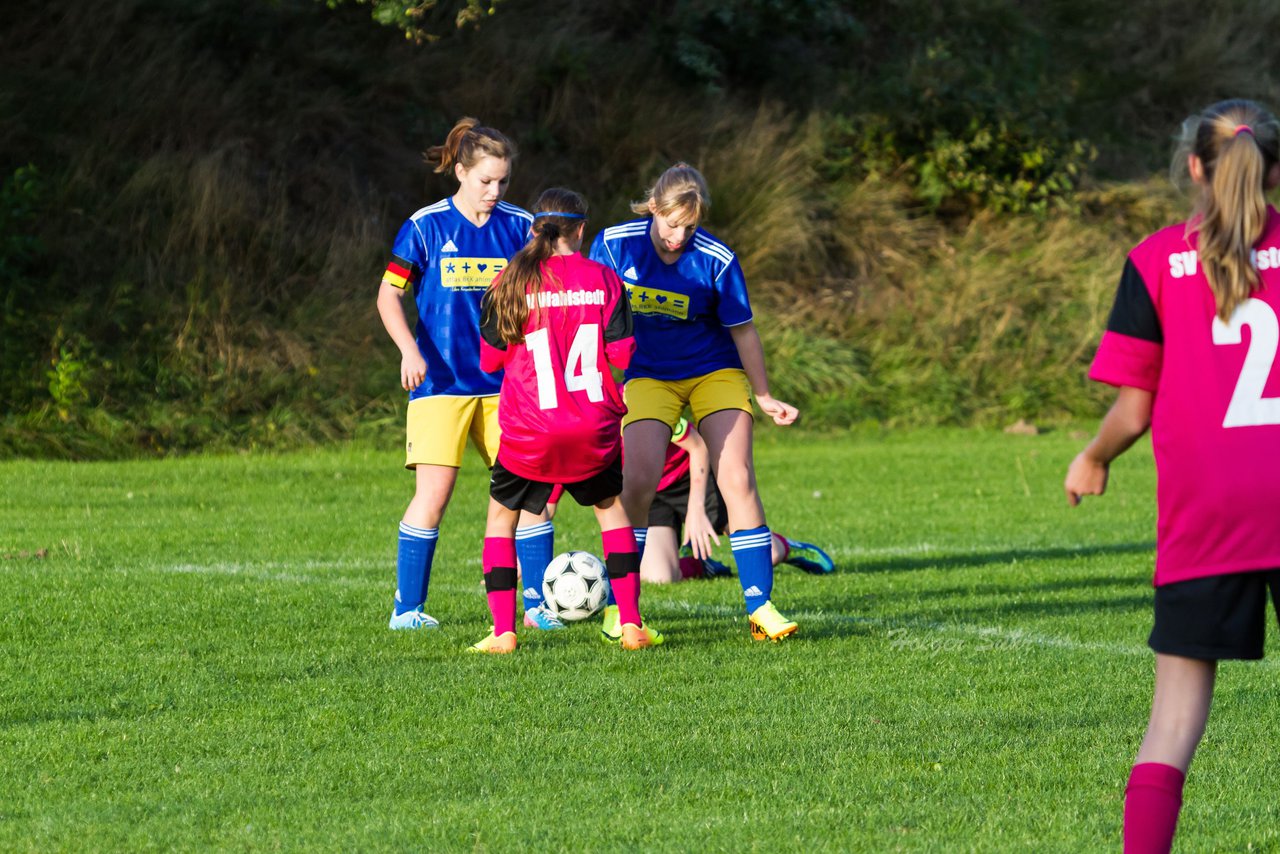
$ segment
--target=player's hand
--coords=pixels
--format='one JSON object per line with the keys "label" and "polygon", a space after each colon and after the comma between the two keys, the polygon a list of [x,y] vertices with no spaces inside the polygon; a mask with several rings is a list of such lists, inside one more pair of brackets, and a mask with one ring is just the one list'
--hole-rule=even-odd
{"label": "player's hand", "polygon": [[720,538],[716,533],[703,507],[699,506],[690,506],[685,519],[685,536],[682,545],[688,545],[697,559],[704,560],[712,555],[711,541],[720,546]]}
{"label": "player's hand", "polygon": [[402,354],[401,369],[401,377],[402,387],[407,391],[412,391],[424,382],[427,365],[420,353],[416,352]]}
{"label": "player's hand", "polygon": [[756,400],[763,413],[773,419],[774,423],[780,426],[786,426],[795,422],[799,414],[798,408],[778,400],[769,395],[756,395]]}
{"label": "player's hand", "polygon": [[1083,495],[1104,495],[1108,479],[1109,465],[1091,457],[1083,450],[1070,465],[1064,483],[1064,487],[1070,507],[1078,506]]}

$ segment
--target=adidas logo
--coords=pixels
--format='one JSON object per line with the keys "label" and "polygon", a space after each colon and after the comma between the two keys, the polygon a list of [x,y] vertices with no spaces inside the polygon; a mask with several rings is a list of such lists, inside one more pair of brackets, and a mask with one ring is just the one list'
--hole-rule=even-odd
{"label": "adidas logo", "polygon": [[752,586],[743,591],[744,596],[749,597],[754,597],[763,595],[761,590],[755,585]]}
{"label": "adidas logo", "polygon": [[635,281],[638,277],[637,271],[635,269],[633,265],[627,269],[623,274],[624,277]]}
{"label": "adidas logo", "polygon": [[457,252],[459,251],[457,247],[450,238],[440,249],[441,252]]}
{"label": "adidas logo", "polygon": [[542,599],[541,592],[532,587],[527,587],[522,592],[523,597],[531,599]]}
{"label": "adidas logo", "polygon": [[394,598],[397,603],[402,603],[403,601],[401,595],[401,591],[397,588],[395,592],[395,596]]}

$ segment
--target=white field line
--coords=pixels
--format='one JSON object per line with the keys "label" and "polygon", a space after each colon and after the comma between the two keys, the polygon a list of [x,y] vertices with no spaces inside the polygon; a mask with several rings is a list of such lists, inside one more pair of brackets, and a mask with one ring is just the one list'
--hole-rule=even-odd
{"label": "white field line", "polygon": [[[971,651],[1006,651],[1012,649],[1054,649],[1122,656],[1150,656],[1150,650],[1144,645],[1084,641],[1015,628],[967,623],[952,623],[910,618],[887,618],[816,611],[787,611],[797,622],[863,626],[884,630],[895,648],[920,652]],[[304,584],[329,584],[352,587],[383,588],[392,584],[390,567],[384,561],[304,561],[296,562],[232,563],[151,565],[139,569],[169,573],[223,575],[255,580]],[[745,617],[741,608],[667,600],[654,610],[728,618]],[[389,573],[386,579],[355,578],[336,574],[288,571],[294,569],[353,570],[384,569]],[[452,593],[471,593],[482,589],[478,578],[474,585],[432,583],[432,589]],[[1270,666],[1275,659],[1263,662]]]}

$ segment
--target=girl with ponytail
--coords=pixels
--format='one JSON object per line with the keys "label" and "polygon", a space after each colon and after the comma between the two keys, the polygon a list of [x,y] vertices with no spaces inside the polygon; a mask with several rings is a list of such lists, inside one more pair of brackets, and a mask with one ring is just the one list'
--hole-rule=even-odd
{"label": "girl with ponytail", "polygon": [[[462,118],[441,145],[432,147],[425,156],[438,173],[451,173],[459,185],[453,195],[418,210],[401,226],[380,286],[376,305],[385,328],[400,351],[400,384],[409,394],[405,467],[415,472],[415,492],[399,524],[396,587],[390,629],[434,629],[439,623],[424,611],[439,525],[452,492],[468,435],[488,465],[492,464],[498,444],[497,397],[501,377],[480,371],[478,323],[481,297],[493,277],[523,245],[533,220],[528,213],[503,201],[516,152],[513,143],[496,129],[481,126],[475,118]],[[404,300],[411,293],[413,310],[406,313]]]}
{"label": "girl with ponytail", "polygon": [[611,270],[579,255],[588,207],[581,196],[567,189],[549,189],[535,203],[531,240],[514,257],[486,292],[482,305],[480,366],[487,371],[503,370],[498,409],[502,440],[492,472],[489,509],[482,558],[486,589],[494,630],[471,649],[478,652],[507,653],[515,651],[516,531],[519,513],[542,514],[557,483],[580,504],[593,506],[601,528],[606,568],[622,619],[621,646],[631,650],[662,643],[662,635],[643,624],[639,611],[639,558],[634,532],[619,498],[622,486],[620,423],[626,408],[609,368],[626,369],[634,349],[631,314],[623,285]]}
{"label": "girl with ponytail", "polygon": [[1280,370],[1275,366],[1280,326],[1280,216],[1263,195],[1280,183],[1280,125],[1272,114],[1251,101],[1233,100],[1216,104],[1186,122],[1176,163],[1185,165],[1199,194],[1190,220],[1152,234],[1129,253],[1110,317],[1090,372],[1091,378],[1119,387],[1118,396],[1095,437],[1069,466],[1064,486],[1071,506],[1106,489],[1109,463],[1150,427],[1158,478],[1158,521],[1154,582],[1155,616],[1149,644],[1155,653],[1155,690],[1149,726],[1128,780],[1124,810],[1125,851],[1168,851],[1172,844],[1186,772],[1207,724],[1218,660],[1262,658],[1267,589],[1275,605],[1280,584]]}

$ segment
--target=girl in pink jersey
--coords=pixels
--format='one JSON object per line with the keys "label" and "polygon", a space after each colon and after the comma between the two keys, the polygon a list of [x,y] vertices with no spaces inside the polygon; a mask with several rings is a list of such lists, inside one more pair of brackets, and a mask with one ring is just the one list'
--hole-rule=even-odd
{"label": "girl in pink jersey", "polygon": [[1280,495],[1280,372],[1272,368],[1280,336],[1280,215],[1266,203],[1263,192],[1280,184],[1280,123],[1254,102],[1236,100],[1217,103],[1184,125],[1184,159],[1200,194],[1191,220],[1150,235],[1129,254],[1112,312],[1089,376],[1120,389],[1094,440],[1071,463],[1064,485],[1070,503],[1105,492],[1109,463],[1150,427],[1158,477],[1158,512],[1154,626],[1149,642],[1156,654],[1155,692],[1149,725],[1127,784],[1124,814],[1125,851],[1168,851],[1172,845],[1185,776],[1208,718],[1218,660],[1262,658],[1267,588],[1275,602],[1280,589],[1280,528],[1276,518]]}
{"label": "girl in pink jersey", "polygon": [[619,499],[622,483],[620,422],[626,409],[608,367],[626,368],[635,349],[630,310],[621,281],[610,269],[580,256],[587,207],[581,195],[565,189],[543,191],[535,206],[531,241],[515,255],[484,296],[481,325],[481,367],[488,372],[504,369],[498,407],[502,438],[491,478],[491,496],[483,554],[486,589],[494,623],[491,634],[471,648],[477,652],[508,653],[515,650],[516,569],[515,534],[519,512],[541,513],[558,482],[582,505],[593,505],[601,527],[606,567],[622,619],[621,646],[634,650],[662,642],[662,635],[644,627],[639,612],[639,556],[633,530]]}

